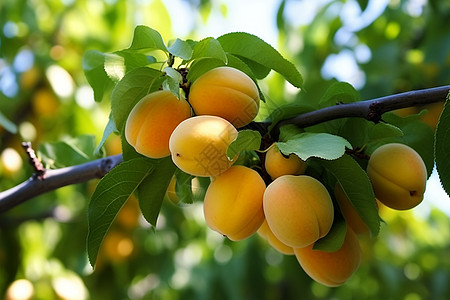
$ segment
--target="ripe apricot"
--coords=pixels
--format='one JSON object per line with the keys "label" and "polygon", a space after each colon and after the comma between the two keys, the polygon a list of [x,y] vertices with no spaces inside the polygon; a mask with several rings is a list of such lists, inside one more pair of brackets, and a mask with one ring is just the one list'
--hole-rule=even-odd
{"label": "ripe apricot", "polygon": [[394,209],[403,210],[409,209],[418,205],[422,200],[426,185],[427,175],[426,167],[420,155],[412,148],[406,145],[398,143],[391,143],[378,147],[372,154],[368,163],[367,172],[373,187],[376,198],[385,205]]}
{"label": "ripe apricot", "polygon": [[238,133],[235,127],[225,119],[215,116],[196,116],[185,120],[176,127],[171,136],[169,142],[169,146],[173,162],[183,171],[194,176],[206,177],[219,175],[230,168],[235,160],[229,160],[226,154],[227,148],[236,138]]}
{"label": "ripe apricot", "polygon": [[306,163],[295,154],[291,154],[287,157],[284,156],[276,145],[275,142],[269,149],[266,153],[265,160],[265,168],[267,172],[271,177],[273,179],[277,178],[283,175],[299,175],[303,174],[306,168]]}
{"label": "ripe apricot", "polygon": [[205,73],[193,82],[189,94],[189,101],[196,115],[212,115],[219,116],[226,119],[238,128],[246,125],[252,121],[258,113],[260,100],[257,86],[251,78],[240,70],[230,67],[225,66],[215,68]]}
{"label": "ripe apricot", "polygon": [[265,190],[263,203],[264,211],[267,222],[274,235],[283,243],[294,248],[307,246],[311,244],[328,233],[333,222],[334,216],[334,210],[331,198],[325,186],[316,179],[306,175],[284,175],[274,180]]}
{"label": "ripe apricot", "polygon": [[314,250],[312,244],[304,248],[297,248],[294,250],[296,257],[304,271],[314,280],[326,286],[333,287],[339,286],[345,283],[358,268],[361,260],[361,249],[356,235],[351,228],[347,227],[347,232],[343,243],[340,249],[334,252],[330,252],[319,250]]}
{"label": "ripe apricot", "polygon": [[134,107],[128,116],[125,128],[125,136],[128,143],[134,147],[137,152],[151,158],[161,158],[170,155],[169,146],[169,139],[172,132],[179,123],[191,116],[191,109],[185,98],[179,99],[169,91],[161,90],[147,95],[140,100]]}
{"label": "ripe apricot", "polygon": [[266,220],[265,219],[263,223],[261,226],[258,230],[257,233],[266,240],[269,244],[270,245],[279,252],[286,255],[293,255],[295,250],[291,247],[281,242],[273,233],[269,227]]}
{"label": "ripe apricot", "polygon": [[[336,200],[340,208],[342,214],[347,223],[352,229],[355,233],[360,234],[365,234],[369,233],[369,228],[360,216],[353,205],[350,201],[339,183],[337,183],[335,187],[335,194]],[[375,198],[372,200],[375,201]]]}
{"label": "ripe apricot", "polygon": [[217,177],[213,178],[206,192],[204,200],[204,215],[208,227],[226,236],[231,240],[236,241],[244,239],[255,233],[264,221],[263,204],[263,196],[265,188],[265,183],[261,177],[256,171],[244,166],[234,166]]}

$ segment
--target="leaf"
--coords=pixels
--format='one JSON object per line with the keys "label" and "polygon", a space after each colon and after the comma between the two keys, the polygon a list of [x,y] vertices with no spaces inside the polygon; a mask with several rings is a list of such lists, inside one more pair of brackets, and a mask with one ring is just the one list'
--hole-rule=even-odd
{"label": "leaf", "polygon": [[347,103],[356,102],[360,100],[360,96],[357,90],[350,84],[346,82],[336,82],[331,85],[326,91],[320,100],[318,104],[322,107],[332,106],[341,103]]}
{"label": "leaf", "polygon": [[370,140],[375,140],[387,138],[393,138],[402,137],[403,133],[401,129],[394,125],[387,123],[377,123],[370,128],[368,134]]}
{"label": "leaf", "polygon": [[154,226],[156,226],[157,220],[164,198],[166,192],[171,179],[177,167],[174,165],[170,156],[167,157],[155,160],[151,160],[153,164],[152,167],[152,174],[143,179],[142,184],[140,184],[137,190],[137,194],[141,210],[146,220]]}
{"label": "leaf", "polygon": [[182,81],[182,77],[180,73],[178,71],[171,67],[167,67],[163,69],[167,76],[162,85],[164,90],[168,90],[172,92],[177,98],[180,98],[180,86],[179,86]]}
{"label": "leaf", "polygon": [[192,57],[193,51],[193,50],[189,43],[178,38],[166,49],[173,55],[179,57],[184,60],[188,60]]}
{"label": "leaf", "polygon": [[235,56],[238,58],[246,64],[250,69],[254,75],[257,79],[262,79],[266,77],[270,72],[271,69],[254,61],[238,55]]}
{"label": "leaf", "polygon": [[314,250],[318,250],[330,252],[335,252],[341,248],[345,239],[347,228],[346,222],[344,220],[340,220],[334,223],[328,234],[324,237],[315,242],[313,248]]}
{"label": "leaf", "polygon": [[0,126],[1,126],[11,133],[14,134],[16,134],[18,130],[17,126],[12,122],[1,112],[0,113]]}
{"label": "leaf", "polygon": [[345,155],[335,160],[317,160],[327,171],[333,175],[336,180],[342,187],[349,200],[363,220],[369,228],[373,236],[377,236],[380,228],[380,219],[376,205],[375,196],[369,179],[366,173],[355,160],[348,155]]}
{"label": "leaf", "polygon": [[192,204],[193,202],[192,183],[192,179],[195,178],[195,177],[182,171],[178,169],[175,172],[176,182],[175,189],[178,199],[184,203]]}
{"label": "leaf", "polygon": [[277,146],[283,154],[288,155],[293,153],[305,161],[311,157],[316,157],[329,160],[334,160],[344,155],[346,147],[352,150],[352,147],[349,142],[342,137],[326,133],[315,133],[306,132],[298,134],[285,142],[277,142]]}
{"label": "leaf", "polygon": [[278,51],[258,37],[244,32],[236,32],[230,33],[221,36],[217,39],[223,47],[224,51],[247,59],[255,62],[267,68],[274,70],[282,75],[288,81],[293,85],[299,88],[301,88],[303,84],[303,78],[295,66],[281,55]]}
{"label": "leaf", "polygon": [[157,80],[162,74],[161,72],[147,67],[142,67],[133,70],[126,74],[116,85],[111,96],[111,114],[117,129],[122,130],[128,115],[136,103],[153,89],[158,89],[154,85]]}
{"label": "leaf", "polygon": [[316,109],[311,104],[305,103],[295,102],[297,103],[291,103],[280,106],[274,109],[273,110],[267,119],[267,120],[272,122],[268,128],[268,131],[271,131],[280,121],[288,119],[299,115],[308,112],[314,111]]}
{"label": "leaf", "polygon": [[126,72],[128,72],[136,68],[143,67],[156,62],[157,61],[155,57],[143,54],[138,52],[125,49],[126,50],[120,50],[113,53],[122,57]]}
{"label": "leaf", "polygon": [[192,64],[187,75],[187,79],[189,82],[193,82],[199,77],[211,69],[225,65],[223,61],[219,59],[215,58],[200,58],[202,59],[195,60]]}
{"label": "leaf", "polygon": [[107,139],[113,132],[117,131],[117,129],[114,122],[111,118],[111,116],[110,114],[108,122],[104,130],[101,141],[100,142],[96,149],[94,151],[94,155],[97,156],[101,156],[104,154],[103,151],[103,146]]}
{"label": "leaf", "polygon": [[98,102],[102,101],[104,95],[108,87],[111,86],[112,81],[108,76],[104,68],[106,54],[99,51],[94,50],[90,50],[83,55],[82,62],[82,67],[87,80],[91,87],[93,88],[95,101]]}
{"label": "leaf", "polygon": [[92,266],[95,266],[98,253],[100,246],[108,230],[120,209],[137,188],[153,171],[153,164],[149,159],[143,158],[139,158],[133,160],[125,161],[114,168],[102,178],[98,184],[89,204],[88,215],[88,225],[87,248],[89,259]]}
{"label": "leaf", "polygon": [[203,39],[196,44],[193,48],[192,60],[193,59],[210,58],[214,58],[219,60],[226,64],[227,62],[227,58],[226,54],[218,40],[211,37]]}
{"label": "leaf", "polygon": [[237,137],[228,147],[227,150],[227,157],[231,160],[238,154],[242,151],[247,150],[258,150],[260,147],[262,136],[258,131],[252,130],[240,130]]}
{"label": "leaf", "polygon": [[38,153],[42,160],[47,166],[59,168],[76,165],[88,162],[94,159],[95,140],[95,136],[91,135],[82,135],[75,138],[67,139],[63,141],[42,144],[39,148]]}
{"label": "leaf", "polygon": [[161,50],[165,52],[169,52],[168,51],[162,38],[159,32],[149,27],[142,25],[138,25],[135,29],[133,39],[131,45],[128,49],[137,50]]}
{"label": "leaf", "polygon": [[435,146],[436,167],[442,185],[448,196],[450,196],[450,99],[450,93],[449,93],[443,110],[439,119],[436,131]]}

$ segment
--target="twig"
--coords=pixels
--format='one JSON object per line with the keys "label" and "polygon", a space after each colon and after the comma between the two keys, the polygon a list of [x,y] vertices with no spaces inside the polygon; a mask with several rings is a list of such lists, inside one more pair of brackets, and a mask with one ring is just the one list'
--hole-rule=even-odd
{"label": "twig", "polygon": [[34,172],[33,177],[40,180],[43,180],[45,175],[46,170],[43,165],[42,163],[37,157],[34,150],[31,145],[31,142],[23,142],[22,145],[29,159],[29,161],[32,166],[34,170]]}
{"label": "twig", "polygon": [[67,185],[75,184],[88,181],[95,178],[101,178],[122,161],[122,154],[111,156],[79,165],[52,170],[46,170],[44,179],[39,179],[33,176],[26,181],[10,189],[0,193],[0,212],[4,212],[18,205],[31,198]]}

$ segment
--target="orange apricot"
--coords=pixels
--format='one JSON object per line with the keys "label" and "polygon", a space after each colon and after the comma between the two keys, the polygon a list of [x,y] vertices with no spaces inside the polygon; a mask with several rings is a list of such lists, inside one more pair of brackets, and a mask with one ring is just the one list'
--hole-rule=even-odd
{"label": "orange apricot", "polygon": [[236,138],[238,133],[235,127],[225,119],[215,116],[196,116],[185,120],[176,127],[171,136],[169,142],[169,147],[173,161],[177,167],[185,172],[194,176],[207,177],[216,176],[224,172],[230,168],[235,160],[229,160],[226,154],[228,147]]}
{"label": "orange apricot", "polygon": [[358,268],[361,260],[361,249],[356,235],[351,228],[347,227],[347,232],[343,243],[340,249],[334,252],[330,252],[313,249],[313,245],[310,245],[304,248],[297,248],[294,250],[296,257],[304,271],[314,280],[326,286],[333,287],[339,286],[345,283]]}
{"label": "orange apricot", "polygon": [[179,123],[191,116],[191,110],[189,105],[183,97],[179,99],[169,91],[161,90],[149,94],[141,99],[134,107],[128,116],[125,128],[125,137],[129,144],[133,146],[138,153],[151,158],[161,158],[170,155],[169,146],[169,140],[170,136]]}
{"label": "orange apricot", "polygon": [[265,219],[263,223],[261,226],[258,230],[257,233],[269,243],[274,249],[283,254],[288,255],[293,255],[294,253],[294,249],[280,241],[273,233],[269,227],[266,220]]}
{"label": "orange apricot", "polygon": [[236,241],[244,239],[255,233],[264,221],[263,204],[263,196],[265,188],[265,183],[259,174],[254,170],[244,166],[234,166],[217,177],[213,178],[206,192],[204,200],[204,214],[206,222],[209,228],[226,236],[231,240]]}
{"label": "orange apricot", "polygon": [[304,173],[306,168],[306,162],[301,159],[295,154],[291,154],[286,157],[284,156],[276,145],[276,142],[267,150],[265,158],[265,168],[267,172],[271,177],[273,179],[277,178],[283,175],[300,175]]}
{"label": "orange apricot", "polygon": [[189,101],[196,115],[213,115],[221,117],[229,121],[237,128],[245,126],[253,120],[258,113],[260,100],[258,88],[252,79],[240,70],[230,67],[225,66],[215,68],[206,72],[193,82],[189,94]]}
{"label": "orange apricot", "polygon": [[421,203],[425,191],[427,176],[427,172],[426,167],[420,155],[413,149],[406,145],[398,143],[391,143],[378,147],[372,154],[369,160],[367,168],[367,173],[372,184],[376,198],[385,205],[391,208],[401,210],[411,209]]}
{"label": "orange apricot", "polygon": [[295,176],[293,175],[284,175],[274,180],[265,190],[263,203],[264,211],[267,222],[274,235],[282,242],[287,245],[295,248],[308,246],[327,234],[331,228],[334,218],[334,207],[330,196],[324,185],[316,179],[310,176],[304,175]]}

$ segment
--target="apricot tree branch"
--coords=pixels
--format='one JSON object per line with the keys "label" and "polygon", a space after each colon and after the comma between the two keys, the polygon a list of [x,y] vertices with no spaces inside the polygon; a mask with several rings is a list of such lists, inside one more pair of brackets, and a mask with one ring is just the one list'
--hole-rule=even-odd
{"label": "apricot tree branch", "polygon": [[85,182],[97,178],[101,178],[122,161],[122,154],[110,156],[79,165],[57,169],[48,169],[42,177],[32,176],[26,181],[6,191],[0,192],[0,212],[4,212],[32,198],[42,194],[59,188],[68,185]]}
{"label": "apricot tree branch", "polygon": [[355,117],[364,118],[370,121],[379,122],[383,113],[398,109],[423,105],[432,103],[445,101],[446,97],[450,90],[450,85],[427,89],[411,91],[378,98],[370,100],[337,105],[306,113],[279,122],[275,128],[277,130],[282,126],[288,124],[293,124],[302,128],[318,124],[330,120],[348,117]]}
{"label": "apricot tree branch", "polygon": [[[287,124],[294,124],[302,128],[310,126],[334,119],[349,117],[357,117],[376,122],[380,121],[383,113],[402,108],[418,106],[438,102],[445,101],[446,97],[450,90],[450,85],[445,86],[402,93],[360,102],[336,105],[300,115],[280,122],[275,127],[272,133],[278,131],[281,126]],[[35,174],[28,180],[6,191],[0,192],[0,213],[8,210],[34,197],[67,185],[75,184],[88,181],[95,178],[101,178],[117,165],[122,162],[122,155],[116,155],[100,159],[80,165],[53,170],[45,170],[45,173],[40,177]],[[270,123],[266,122],[253,122],[246,128],[259,130],[264,136]]]}

